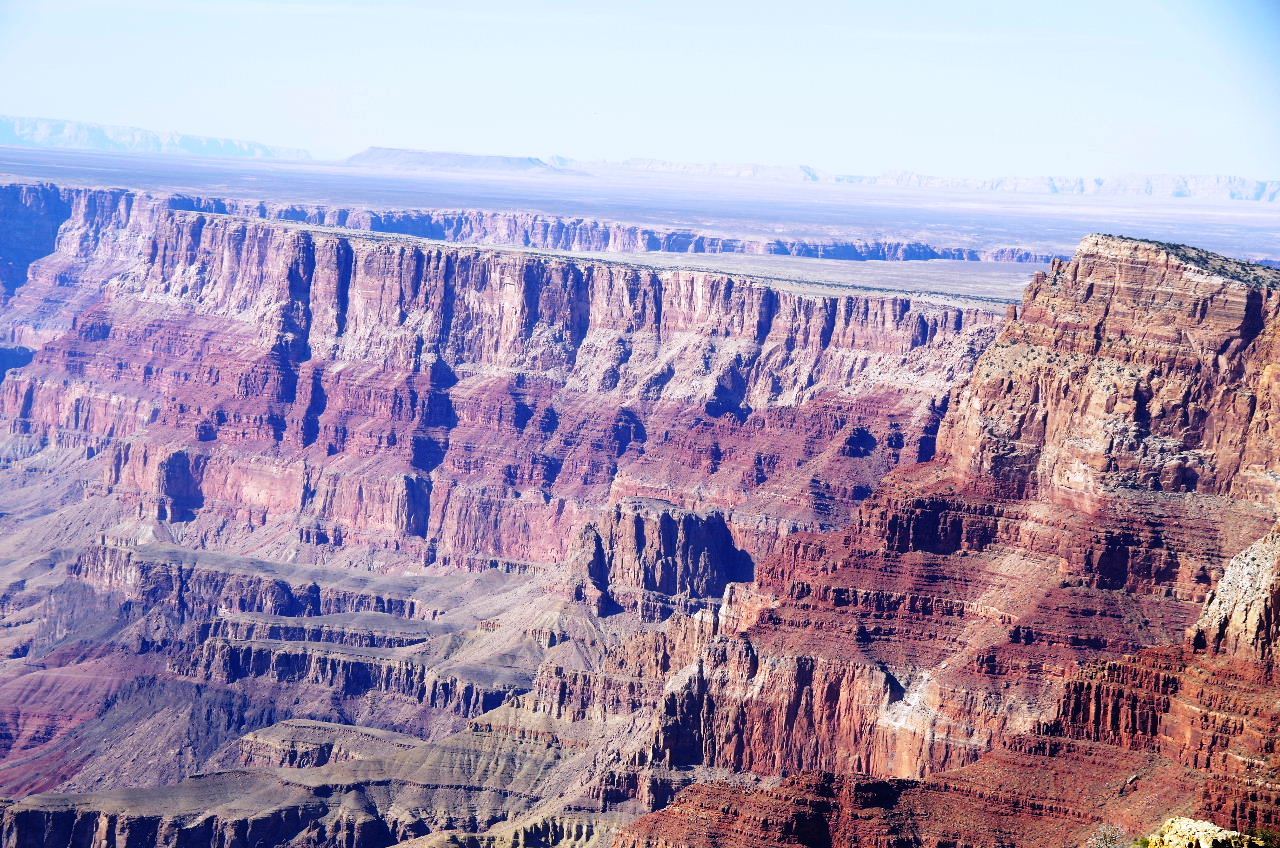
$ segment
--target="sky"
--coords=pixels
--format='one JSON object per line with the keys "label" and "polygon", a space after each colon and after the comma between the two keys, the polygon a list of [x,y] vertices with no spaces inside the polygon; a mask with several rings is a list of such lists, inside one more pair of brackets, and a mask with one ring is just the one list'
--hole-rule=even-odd
{"label": "sky", "polygon": [[1068,2],[878,2],[714,0],[493,0],[310,0],[0,0],[0,114],[72,119],[244,139],[305,148],[320,158],[342,158],[369,146],[615,160],[640,157],[689,162],[803,164],[838,173],[873,174],[899,170],[964,178],[1003,175],[1229,174],[1280,179],[1280,0],[1072,0]]}

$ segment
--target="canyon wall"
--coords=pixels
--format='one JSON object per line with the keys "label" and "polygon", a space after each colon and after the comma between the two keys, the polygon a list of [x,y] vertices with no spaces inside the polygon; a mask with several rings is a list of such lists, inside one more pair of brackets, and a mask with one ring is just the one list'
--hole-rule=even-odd
{"label": "canyon wall", "polygon": [[[32,261],[0,314],[0,333],[16,360],[0,387],[3,450],[6,593],[6,763],[0,781],[11,794],[180,780],[240,734],[285,718],[356,722],[433,739],[546,682],[544,654],[569,654],[562,679],[619,692],[619,685],[591,672],[604,650],[642,623],[694,615],[717,605],[730,583],[752,579],[753,561],[795,528],[842,525],[892,467],[930,457],[950,389],[990,341],[1000,317],[984,302],[843,290],[575,257],[487,249],[199,211],[170,197],[48,188],[45,201],[14,203],[21,224],[54,231],[49,254]],[[136,754],[122,765],[109,752],[124,744]]]}
{"label": "canyon wall", "polygon": [[1272,385],[1280,272],[1177,246],[1095,235],[1037,279],[1007,316],[959,298],[842,290],[588,258],[447,244],[169,198],[70,191],[52,252],[35,261],[0,313],[4,345],[31,355],[0,382],[1,573],[0,784],[14,799],[0,819],[4,846],[421,845],[901,845],[1078,844],[1103,821],[1146,833],[1176,808],[1245,831],[1280,824],[1273,657],[1277,599]]}
{"label": "canyon wall", "polygon": [[[638,254],[649,253],[774,255],[842,261],[920,261],[935,260],[1040,263],[1050,262],[1055,256],[1016,245],[977,249],[895,238],[786,238],[746,237],[643,224],[515,210],[449,209],[378,209],[332,205],[274,202],[173,193],[144,195],[147,201],[173,210],[212,213],[325,227],[386,233],[456,243],[609,254]],[[64,221],[68,205],[83,191],[41,183],[0,185],[0,191],[11,199],[22,192],[41,194],[60,205]],[[31,250],[20,245],[47,245],[24,236],[11,241],[14,249]]]}
{"label": "canyon wall", "polygon": [[383,211],[288,204],[246,203],[230,200],[216,201],[194,200],[184,203],[198,209],[312,224],[417,236],[445,241],[604,253],[649,253],[778,255],[846,261],[912,261],[939,260],[1041,263],[1050,261],[1054,256],[1014,245],[979,250],[903,239],[845,238],[778,239],[740,237],[576,217],[568,218],[531,212],[464,209]]}
{"label": "canyon wall", "polygon": [[[750,611],[664,700],[654,752],[666,763],[771,774],[858,773],[916,779],[892,803],[876,804],[879,838],[940,844],[1038,839],[1069,845],[1103,821],[1140,833],[1158,824],[1172,804],[1184,804],[1226,825],[1254,831],[1279,821],[1273,666],[1276,590],[1274,459],[1269,434],[1278,412],[1270,393],[1280,287],[1276,273],[1179,246],[1100,236],[1085,239],[1076,257],[1035,278],[1024,303],[958,391],[940,431],[935,461],[893,471],[845,532],[796,534],[758,564]],[[703,828],[728,790],[712,785],[635,824],[623,845],[714,844]],[[825,844],[854,805],[825,783],[787,792],[809,819],[786,818],[768,844]]]}
{"label": "canyon wall", "polygon": [[39,262],[6,309],[3,332],[10,345],[34,350],[32,363],[8,376],[0,393],[0,414],[14,421],[28,447],[73,447],[93,454],[87,490],[196,544],[270,554],[295,549],[301,535],[316,541],[305,557],[338,560],[353,544],[413,556],[420,562],[517,568],[556,561],[567,553],[566,536],[609,497],[653,498],[698,511],[716,505],[736,524],[767,537],[782,528],[844,522],[857,501],[894,463],[928,456],[953,376],[969,368],[997,319],[986,307],[946,299],[802,290],[719,274],[469,248],[175,210],[167,202],[118,191],[77,195],[54,254]]}

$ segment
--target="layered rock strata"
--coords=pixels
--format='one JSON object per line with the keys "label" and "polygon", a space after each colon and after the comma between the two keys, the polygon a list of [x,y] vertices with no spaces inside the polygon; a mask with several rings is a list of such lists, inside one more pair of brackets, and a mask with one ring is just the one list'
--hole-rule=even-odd
{"label": "layered rock strata", "polygon": [[[1051,254],[1014,245],[978,249],[943,245],[891,236],[775,239],[726,235],[582,217],[566,217],[535,212],[470,209],[383,209],[257,201],[173,193],[146,195],[147,200],[173,210],[212,213],[322,227],[396,234],[447,242],[607,254],[641,254],[646,253],[771,255],[844,261],[918,261],[941,260],[983,262],[1046,263],[1055,257]],[[11,204],[23,193],[44,195],[59,204],[56,210],[65,221],[73,201],[87,190],[62,188],[46,183],[0,185],[0,191]],[[24,234],[11,242],[17,250],[32,250],[19,245],[52,246]],[[45,255],[37,249],[29,258]]]}
{"label": "layered rock strata", "polygon": [[33,353],[2,381],[4,549],[3,784],[17,799],[0,820],[4,845],[486,845],[895,845],[1078,844],[1103,822],[1151,833],[1173,808],[1245,832],[1280,824],[1274,662],[1276,580],[1272,378],[1280,287],[1278,272],[1178,246],[1096,235],[1031,283],[1025,302],[1003,321],[980,305],[948,299],[804,289],[749,278],[453,245],[190,210],[123,192],[77,196],[51,255],[37,261],[0,314],[7,344]]}
{"label": "layered rock strata", "polygon": [[[753,578],[754,561],[794,528],[842,525],[891,467],[929,457],[950,388],[989,343],[1000,318],[983,302],[833,289],[574,257],[486,249],[192,210],[173,198],[46,188],[15,190],[15,228],[50,233],[47,256],[14,255],[23,275],[0,315],[13,364],[0,387],[4,529],[3,763],[0,782],[11,795],[174,782],[210,763],[226,763],[237,738],[283,720],[351,723],[433,742],[460,733],[479,748],[545,738],[541,722],[587,718],[610,727],[642,720],[660,692],[673,637],[649,629],[671,619],[688,653],[701,637],[687,623],[719,606],[730,585]],[[512,716],[476,737],[475,723],[505,709]],[[611,794],[595,783],[579,790],[592,799]],[[655,798],[675,790],[655,779]]]}
{"label": "layered rock strata", "polygon": [[[1269,395],[1280,284],[1274,272],[1182,247],[1100,236],[1087,239],[1074,259],[1033,280],[1022,308],[980,360],[942,424],[935,461],[893,472],[846,532],[791,535],[778,552],[758,563],[753,614],[665,700],[656,748],[663,762],[774,774],[816,771],[916,778],[893,807],[906,818],[885,826],[885,836],[939,845],[1004,837],[1070,843],[1101,821],[1149,832],[1175,802],[1227,826],[1250,831],[1276,826],[1276,734],[1280,728],[1273,681],[1275,459],[1270,433],[1278,408]],[[635,844],[664,845],[675,834],[696,832],[707,811],[694,794],[633,829]]]}

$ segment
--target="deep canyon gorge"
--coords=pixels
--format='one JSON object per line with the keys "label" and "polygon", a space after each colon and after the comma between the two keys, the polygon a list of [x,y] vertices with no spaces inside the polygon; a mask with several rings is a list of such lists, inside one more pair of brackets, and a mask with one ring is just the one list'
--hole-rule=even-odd
{"label": "deep canyon gorge", "polygon": [[[0,186],[0,746],[0,844],[7,848],[385,848],[389,846],[900,846],[1077,845],[1104,823],[1147,834],[1175,814],[1251,832],[1280,828],[1280,716],[1275,665],[1280,626],[1280,270],[1181,245],[1094,233],[1069,257],[1021,248],[943,248],[918,240],[731,240],[678,230],[522,213],[378,210],[16,180]],[[928,289],[851,286],[649,261],[644,252],[1043,262],[1018,300]]]}

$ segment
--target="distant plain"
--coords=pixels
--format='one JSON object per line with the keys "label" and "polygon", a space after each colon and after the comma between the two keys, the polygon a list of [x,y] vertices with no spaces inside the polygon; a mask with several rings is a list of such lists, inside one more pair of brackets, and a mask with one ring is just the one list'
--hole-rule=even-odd
{"label": "distant plain", "polygon": [[[1097,231],[1194,244],[1241,258],[1280,259],[1280,204],[1251,201],[1203,201],[1181,198],[1109,197],[898,189],[874,186],[654,173],[490,172],[480,170],[420,171],[367,168],[333,163],[221,160],[0,147],[0,177],[48,181],[63,185],[116,186],[153,191],[313,205],[377,209],[470,209],[529,212],[693,231],[705,235],[774,240],[878,240],[927,243],[938,247],[983,250],[1014,247],[1046,254],[1070,255],[1081,236]],[[1004,300],[1016,299],[1038,265],[983,262],[854,262],[772,255],[649,253],[643,263],[664,267],[697,267],[804,282],[916,291],[939,291]]]}

